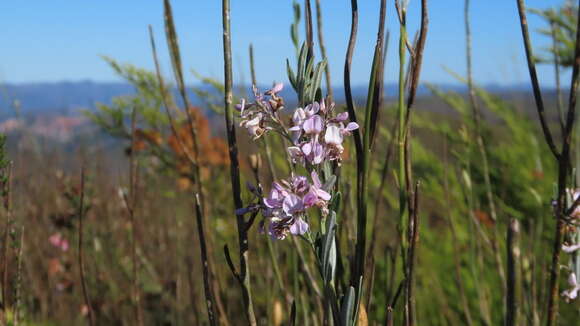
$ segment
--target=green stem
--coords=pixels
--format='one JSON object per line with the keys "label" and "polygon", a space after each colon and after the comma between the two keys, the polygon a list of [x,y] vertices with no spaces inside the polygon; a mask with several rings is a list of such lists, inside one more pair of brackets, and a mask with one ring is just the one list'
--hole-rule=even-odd
{"label": "green stem", "polygon": [[[238,154],[236,135],[233,117],[232,66],[231,34],[230,21],[230,0],[222,0],[223,45],[224,55],[224,92],[226,131],[228,140],[230,163],[230,170],[233,196],[236,210],[242,208],[243,204],[241,196],[240,171],[239,167]],[[242,215],[236,215],[238,233],[239,255],[239,260],[240,270],[238,276],[238,280],[240,284],[244,303],[244,313],[249,324],[253,326],[257,325],[256,319],[252,302],[250,278],[250,270],[248,260],[248,251],[249,247],[247,229],[247,224]]]}
{"label": "green stem", "polygon": [[405,119],[406,115],[405,96],[405,75],[406,43],[407,36],[404,23],[400,25],[399,54],[399,83],[398,96],[399,94],[398,105],[399,124],[398,133],[399,165],[398,170],[399,192],[399,229],[401,236],[401,240],[405,247],[405,237],[402,236],[403,232],[406,228],[403,224],[405,223],[406,197],[405,159]]}

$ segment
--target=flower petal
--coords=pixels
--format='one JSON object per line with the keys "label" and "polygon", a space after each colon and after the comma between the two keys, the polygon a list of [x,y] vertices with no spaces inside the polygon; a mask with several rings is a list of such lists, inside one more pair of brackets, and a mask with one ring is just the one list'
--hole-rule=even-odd
{"label": "flower petal", "polygon": [[307,223],[303,220],[300,218],[296,218],[294,222],[290,227],[289,229],[291,234],[296,235],[300,235],[304,234],[308,231],[309,227]]}

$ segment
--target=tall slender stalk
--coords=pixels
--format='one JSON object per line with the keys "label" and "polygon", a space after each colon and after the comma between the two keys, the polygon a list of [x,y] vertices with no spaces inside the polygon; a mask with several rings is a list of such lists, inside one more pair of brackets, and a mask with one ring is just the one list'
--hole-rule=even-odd
{"label": "tall slender stalk", "polygon": [[[361,161],[357,167],[357,232],[353,273],[353,282],[358,293],[361,293],[362,281],[365,269],[366,245],[366,231],[368,204],[368,180],[371,155],[372,134],[376,126],[377,120],[372,118],[377,116],[381,104],[382,76],[384,70],[383,59],[383,55],[384,29],[386,17],[386,0],[381,0],[381,6],[377,37],[374,54],[371,75],[369,82],[363,133],[362,150],[361,155],[356,159]],[[358,312],[358,304],[361,299],[359,295],[357,298],[357,309],[354,310]]]}
{"label": "tall slender stalk", "polygon": [[11,193],[12,163],[7,158],[6,144],[7,138],[5,134],[0,134],[0,194],[1,206],[3,210],[4,220],[4,229],[2,239],[2,258],[1,262],[2,272],[0,277],[1,289],[1,300],[2,312],[0,315],[0,322],[6,323],[8,307],[8,282],[9,262],[10,260],[8,247],[9,245],[8,241],[12,224]]}
{"label": "tall slender stalk", "polygon": [[6,318],[6,314],[8,310],[8,284],[9,262],[10,260],[8,248],[9,244],[8,242],[10,230],[12,226],[12,216],[11,193],[12,169],[13,167],[11,162],[5,161],[4,157],[5,153],[5,145],[6,139],[4,135],[0,135],[0,161],[1,166],[0,175],[1,182],[2,206],[4,210],[5,218],[3,237],[2,242],[3,242],[2,259],[2,296],[3,318]]}
{"label": "tall slender stalk", "polygon": [[[273,162],[271,148],[270,143],[268,137],[262,137],[266,153],[266,158],[269,171],[271,176],[274,181],[277,177]],[[250,70],[251,74],[252,85],[257,87],[257,79],[255,71],[255,66],[253,46],[254,45],[250,44],[249,49]],[[271,246],[271,244],[268,245]]]}
{"label": "tall slender stalk", "polygon": [[[307,55],[307,62],[311,60],[314,56],[314,40],[313,33],[312,12],[310,0],[305,0],[305,27],[306,41],[306,45],[308,50]],[[300,103],[303,104],[305,103]]]}
{"label": "tall slender stalk", "polygon": [[137,168],[135,160],[135,153],[136,149],[135,145],[136,141],[136,111],[133,107],[131,118],[131,149],[129,159],[129,196],[124,198],[130,220],[131,229],[131,233],[130,237],[131,241],[132,278],[132,298],[134,307],[135,319],[138,325],[143,325],[140,305],[140,296],[138,286],[138,266],[137,261],[135,213],[136,205]]}
{"label": "tall slender stalk", "polygon": [[444,173],[444,190],[447,215],[447,220],[451,235],[453,254],[455,278],[456,283],[459,293],[462,307],[466,323],[469,326],[473,325],[473,321],[469,307],[461,274],[461,264],[460,259],[459,244],[457,236],[457,233],[451,211],[452,203],[451,205],[448,170],[448,155],[447,136],[445,136],[444,141],[443,155]]}
{"label": "tall slender stalk", "polygon": [[408,314],[407,319],[407,325],[411,326],[415,325],[415,309],[414,286],[414,278],[415,256],[419,233],[419,217],[418,213],[419,201],[419,184],[417,181],[412,195],[413,199],[412,206],[409,207],[409,216],[408,239],[409,246],[407,253],[407,271],[406,290],[407,302],[406,302]]}
{"label": "tall slender stalk", "polygon": [[554,142],[553,137],[546,120],[545,115],[545,110],[534,61],[533,51],[532,53],[531,43],[527,26],[527,19],[526,17],[524,0],[516,0],[518,7],[520,22],[525,49],[529,72],[533,90],[534,97],[536,104],[537,112],[547,145],[556,159],[559,159],[560,154]]}
{"label": "tall slender stalk", "polygon": [[[558,164],[558,194],[556,199],[555,212],[556,224],[551,262],[546,325],[556,325],[558,313],[558,287],[560,272],[560,253],[566,218],[580,203],[580,199],[575,200],[569,209],[566,200],[566,188],[571,167],[570,160],[571,143],[576,117],[576,106],[579,81],[578,77],[580,70],[580,19],[578,19],[576,30],[575,57],[571,79],[568,108],[562,138],[562,149],[559,153],[553,141],[551,133],[544,116],[544,107],[536,71],[527,24],[524,0],[517,0],[518,10],[528,66],[538,113],[545,139]],[[577,12],[580,17],[580,5]]]}
{"label": "tall slender stalk", "polygon": [[[406,205],[407,199],[406,195],[405,158],[405,120],[406,116],[405,95],[405,74],[406,46],[407,38],[405,16],[405,8],[400,8],[399,11],[400,24],[399,45],[399,77],[398,81],[399,85],[398,90],[398,103],[397,107],[398,113],[398,154],[398,171],[397,175],[398,179],[399,195],[399,234],[403,234],[402,230],[404,230],[404,218],[406,211]],[[404,237],[401,236],[401,241],[404,241]]]}
{"label": "tall slender stalk", "polygon": [[[327,56],[325,44],[324,39],[323,26],[322,11],[320,0],[315,1],[316,10],[317,32],[320,51],[323,60],[327,61]],[[331,103],[334,99],[331,78],[330,65],[327,63],[325,67],[325,76],[328,96]]]}
{"label": "tall slender stalk", "polygon": [[[206,301],[215,301],[214,308],[217,304],[218,314],[213,316],[218,316],[222,324],[228,325],[229,323],[219,295],[220,291],[220,287],[213,267],[211,234],[205,233],[205,227],[208,223],[207,216],[204,210],[204,192],[199,163],[199,148],[196,129],[197,125],[190,111],[191,107],[189,99],[187,95],[184,82],[178,41],[173,19],[171,6],[169,0],[164,1],[166,35],[172,61],[172,65],[175,77],[185,108],[192,140],[193,154],[185,145],[181,135],[177,132],[176,123],[171,113],[170,109],[174,104],[170,99],[162,76],[153,35],[152,27],[149,26],[150,39],[153,57],[155,65],[157,79],[164,109],[169,121],[171,131],[181,150],[186,156],[194,170],[195,184],[201,207],[202,231],[205,235],[203,240],[207,253],[207,261],[209,273],[208,279],[211,284],[211,288],[209,292],[206,296]],[[203,239],[199,238],[200,246]]]}
{"label": "tall slender stalk", "polygon": [[[350,120],[357,123],[356,108],[352,94],[350,75],[351,71],[352,59],[354,52],[358,27],[358,7],[357,0],[351,0],[351,28],[348,46],[345,60],[344,73],[344,85],[346,102]],[[357,161],[357,171],[361,169],[362,142],[360,129],[359,131],[358,129],[353,131]]]}
{"label": "tall slender stalk", "polygon": [[519,309],[518,302],[520,294],[519,280],[517,275],[519,271],[519,258],[520,252],[518,243],[519,225],[518,221],[513,218],[508,226],[507,239],[507,259],[508,275],[506,287],[507,287],[506,302],[506,309],[505,326],[511,326],[518,325],[518,319]]}
{"label": "tall slender stalk", "polygon": [[481,113],[476,100],[475,88],[473,83],[472,60],[472,42],[470,18],[469,12],[470,4],[470,0],[465,0],[464,13],[465,25],[466,47],[467,80],[469,97],[469,101],[472,111],[472,115],[474,126],[474,136],[476,139],[476,144],[480,154],[483,172],[485,191],[490,211],[491,218],[494,222],[494,235],[492,239],[493,253],[498,269],[498,273],[503,284],[505,284],[506,280],[503,264],[499,253],[498,236],[498,223],[496,210],[490,178],[490,172],[487,152],[481,130]]}
{"label": "tall slender stalk", "polygon": [[550,25],[551,37],[552,39],[554,67],[556,92],[557,99],[556,103],[558,112],[558,118],[560,125],[561,131],[563,134],[565,125],[563,107],[562,91],[561,87],[560,74],[560,56],[558,50],[557,44],[556,27],[556,23],[551,20]]}
{"label": "tall slender stalk", "polygon": [[85,272],[84,261],[83,241],[84,213],[85,180],[85,170],[84,165],[81,170],[80,198],[78,213],[79,222],[78,233],[78,263],[82,292],[89,319],[89,326],[95,326],[95,318],[94,313],[87,289]]}
{"label": "tall slender stalk", "polygon": [[200,243],[200,251],[202,262],[202,267],[204,286],[204,292],[206,299],[206,304],[208,315],[209,323],[213,326],[217,325],[216,305],[211,285],[211,276],[206,243],[205,238],[205,232],[202,209],[200,199],[198,193],[195,196],[195,208],[199,241]]}
{"label": "tall slender stalk", "polygon": [[197,185],[201,198],[203,204],[204,199],[202,191],[200,169],[198,160],[199,158],[199,148],[197,136],[195,117],[191,114],[190,109],[192,109],[189,98],[186,91],[184,79],[178,40],[173,18],[171,5],[169,0],[164,0],[165,26],[166,36],[172,64],[174,74],[178,89],[185,107],[185,112],[187,117],[192,140],[194,156],[196,161],[193,165]]}
{"label": "tall slender stalk", "polygon": [[17,260],[16,273],[16,277],[14,293],[14,304],[13,308],[14,322],[14,326],[20,325],[21,301],[22,271],[22,267],[24,244],[24,226],[20,226],[20,239],[18,245],[17,255],[16,256]]}
{"label": "tall slender stalk", "polygon": [[[232,193],[236,210],[241,209],[243,205],[241,194],[240,175],[236,134],[233,117],[232,66],[231,38],[230,19],[230,0],[222,0],[223,47],[224,55],[224,91],[225,119],[229,150]],[[239,242],[239,265],[240,271],[236,274],[241,287],[244,305],[244,310],[247,320],[250,325],[255,325],[257,324],[252,301],[250,277],[250,269],[248,261],[248,251],[249,247],[248,238],[248,225],[243,216],[236,212],[237,225]]]}

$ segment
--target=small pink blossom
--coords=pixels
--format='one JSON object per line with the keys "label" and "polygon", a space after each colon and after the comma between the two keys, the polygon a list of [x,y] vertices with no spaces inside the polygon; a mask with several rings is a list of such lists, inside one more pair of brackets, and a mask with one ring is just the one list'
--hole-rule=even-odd
{"label": "small pink blossom", "polygon": [[261,230],[267,232],[273,239],[282,240],[289,234],[297,235],[301,235],[307,232],[309,228],[306,218],[308,209],[315,207],[320,208],[324,214],[328,214],[327,205],[332,196],[324,188],[316,172],[311,172],[311,182],[304,176],[294,175],[288,179],[273,183],[268,196],[262,199],[263,204],[260,209],[268,224],[266,229],[262,223]]}
{"label": "small pink blossom", "polygon": [[69,249],[69,243],[67,239],[63,237],[60,233],[55,233],[49,237],[49,242],[55,247],[65,252]]}
{"label": "small pink blossom", "polygon": [[580,285],[577,281],[577,278],[575,273],[570,273],[568,280],[570,287],[569,289],[562,292],[562,294],[568,301],[576,299],[580,290]]}
{"label": "small pink blossom", "polygon": [[265,128],[262,127],[263,114],[259,113],[257,113],[257,114],[253,116],[241,121],[240,126],[246,128],[249,134],[249,135],[253,137],[253,139],[257,139],[265,132]]}
{"label": "small pink blossom", "polygon": [[574,244],[567,246],[569,245],[562,245],[562,250],[567,253],[572,253],[578,250],[580,250],[580,243],[578,244]]}
{"label": "small pink blossom", "polygon": [[307,162],[314,165],[320,164],[325,160],[340,160],[344,149],[342,144],[344,140],[344,136],[350,135],[352,131],[359,128],[358,123],[350,122],[345,128],[344,123],[348,118],[348,113],[344,112],[334,116],[334,103],[327,106],[324,100],[319,103],[314,102],[305,107],[296,109],[293,115],[292,120],[293,125],[289,130],[292,134],[293,147],[288,148],[288,152],[294,163],[302,163]]}
{"label": "small pink blossom", "polygon": [[277,83],[263,94],[262,95],[254,85],[253,90],[255,101],[252,103],[247,103],[245,99],[242,99],[240,103],[235,106],[235,109],[240,112],[240,117],[241,119],[240,126],[247,129],[248,133],[252,136],[254,140],[257,139],[267,132],[273,130],[279,120],[278,111],[284,108],[284,102],[282,98],[277,95],[283,88],[283,84]]}

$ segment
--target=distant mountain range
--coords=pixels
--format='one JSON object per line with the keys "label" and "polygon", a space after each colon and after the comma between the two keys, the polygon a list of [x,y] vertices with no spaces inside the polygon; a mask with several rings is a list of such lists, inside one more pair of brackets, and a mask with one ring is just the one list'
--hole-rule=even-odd
{"label": "distant mountain range", "polygon": [[[0,84],[0,117],[6,117],[14,114],[15,102],[23,114],[53,113],[64,114],[72,114],[81,109],[94,109],[96,103],[110,103],[115,96],[134,94],[134,88],[129,84],[118,82],[105,82],[80,81],[76,82],[69,82],[5,84]],[[506,86],[486,85],[487,90],[497,93],[517,93],[528,92],[530,88],[529,84]],[[465,92],[465,86],[456,84],[435,84],[441,89]],[[366,86],[355,86],[353,90],[353,98],[363,100],[366,95]],[[291,88],[287,85],[282,94],[287,100],[288,104],[292,104],[295,96]],[[386,84],[385,93],[387,97],[393,97],[397,92],[397,84]],[[334,91],[336,103],[344,102],[344,88],[335,88]],[[430,95],[430,91],[426,86],[421,85],[418,90],[418,96]],[[198,85],[201,89],[212,91],[207,85]],[[200,103],[192,92],[191,96],[193,103]]]}

